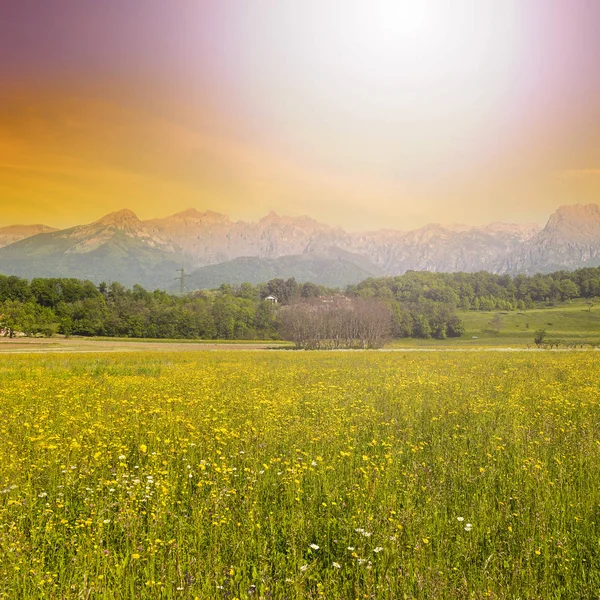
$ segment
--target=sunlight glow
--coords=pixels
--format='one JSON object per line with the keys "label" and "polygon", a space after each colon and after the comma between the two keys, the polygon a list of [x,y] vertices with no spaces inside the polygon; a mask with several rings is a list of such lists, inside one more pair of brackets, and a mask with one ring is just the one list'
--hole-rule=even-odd
{"label": "sunlight glow", "polygon": [[[454,169],[463,156],[480,157],[483,144],[493,150],[489,135],[504,130],[504,119],[510,119],[519,101],[512,92],[521,76],[516,58],[523,55],[525,41],[523,22],[516,18],[517,0],[505,0],[501,3],[486,0],[381,0],[365,1],[333,0],[325,2],[273,3],[266,1],[254,19],[245,23],[243,71],[248,74],[246,94],[254,110],[273,125],[267,135],[294,141],[296,148],[309,148],[315,160],[331,167],[338,163],[362,165],[389,174],[402,162],[405,170]],[[265,30],[277,32],[276,38],[260,35]],[[377,138],[376,148],[366,141]]]}

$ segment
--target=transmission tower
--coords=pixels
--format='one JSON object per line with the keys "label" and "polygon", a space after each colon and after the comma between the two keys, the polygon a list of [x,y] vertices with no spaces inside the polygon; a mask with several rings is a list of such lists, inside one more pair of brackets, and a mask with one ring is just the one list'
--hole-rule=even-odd
{"label": "transmission tower", "polygon": [[185,270],[183,263],[181,268],[175,271],[181,274],[174,279],[180,281],[180,294],[184,296],[185,290],[185,279],[191,275],[185,274]]}

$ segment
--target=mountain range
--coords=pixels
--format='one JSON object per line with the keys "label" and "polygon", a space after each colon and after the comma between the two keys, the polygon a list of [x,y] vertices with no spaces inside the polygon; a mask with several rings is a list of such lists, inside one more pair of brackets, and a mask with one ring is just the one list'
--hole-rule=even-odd
{"label": "mountain range", "polygon": [[60,230],[40,225],[0,227],[0,273],[28,277],[74,277],[96,281],[119,281],[128,286],[138,283],[148,288],[178,289],[177,270],[185,264],[187,289],[216,287],[222,283],[262,282],[277,277],[294,277],[298,280],[333,286],[343,286],[373,276],[398,275],[410,270],[474,272],[484,270],[496,273],[533,273],[600,265],[600,208],[597,204],[560,206],[544,225],[495,223],[481,226],[431,224],[413,231],[384,230],[355,233],[320,223],[309,217],[286,217],[272,212],[255,222],[233,221],[225,215],[211,211],[201,212],[191,209],[163,218],[142,221],[128,209],[109,214],[94,222]]}

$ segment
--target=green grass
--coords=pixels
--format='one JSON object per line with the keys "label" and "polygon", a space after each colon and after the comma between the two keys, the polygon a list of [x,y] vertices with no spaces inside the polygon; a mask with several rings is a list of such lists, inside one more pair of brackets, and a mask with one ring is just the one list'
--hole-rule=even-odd
{"label": "green grass", "polygon": [[140,342],[151,343],[198,344],[240,345],[257,344],[279,346],[287,346],[291,343],[283,340],[261,339],[256,340],[248,339],[237,339],[233,340],[223,339],[200,339],[196,338],[192,339],[170,338],[166,339],[156,338],[137,338],[115,337],[106,337],[102,336],[86,337],[85,336],[79,337],[74,336],[70,339],[80,339],[92,341],[108,341],[140,343]]}
{"label": "green grass", "polygon": [[[588,343],[600,345],[600,307],[596,307],[589,311],[586,304],[579,302],[555,307],[533,309],[524,311],[460,311],[458,314],[465,326],[465,335],[460,338],[452,338],[445,340],[427,339],[429,340],[411,339],[395,340],[390,347],[430,348],[435,347],[519,347],[524,348],[528,346],[535,347],[533,341],[536,330],[545,329],[548,338],[561,339],[573,343]],[[491,332],[489,323],[497,313],[501,317],[502,323],[499,333]]]}
{"label": "green grass", "polygon": [[132,352],[119,354],[0,356],[0,598],[149,598],[223,599],[400,598],[597,598],[600,585],[600,366],[597,353],[429,353],[233,352]]}

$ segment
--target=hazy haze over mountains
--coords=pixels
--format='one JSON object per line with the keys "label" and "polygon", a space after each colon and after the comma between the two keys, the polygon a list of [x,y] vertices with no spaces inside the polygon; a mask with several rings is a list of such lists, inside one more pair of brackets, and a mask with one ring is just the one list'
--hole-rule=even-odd
{"label": "hazy haze over mountains", "polygon": [[294,277],[298,280],[340,286],[373,276],[401,274],[408,270],[447,271],[489,271],[499,273],[531,273],[600,265],[600,209],[597,204],[563,206],[551,215],[546,225],[494,223],[481,226],[431,224],[413,231],[384,230],[355,233],[320,223],[306,216],[296,218],[270,213],[256,222],[231,221],[228,216],[211,211],[201,212],[191,209],[167,217],[141,221],[132,211],[124,209],[90,223],[62,230],[53,230],[42,225],[4,227],[0,232],[0,273],[31,277],[69,276],[90,279],[97,282],[118,280],[127,285],[138,283],[151,288],[175,289],[175,270],[183,264],[190,276],[186,284],[188,289],[217,286],[221,283],[259,282],[278,277]]}
{"label": "hazy haze over mountains", "polygon": [[41,233],[56,231],[56,229],[48,226],[36,224],[37,225],[14,225],[0,228],[0,248],[25,238]]}

